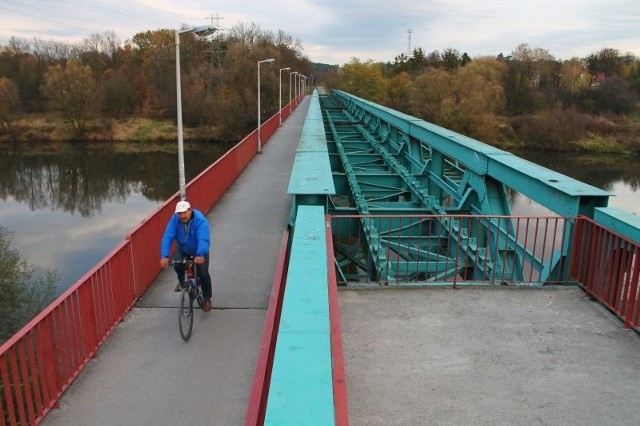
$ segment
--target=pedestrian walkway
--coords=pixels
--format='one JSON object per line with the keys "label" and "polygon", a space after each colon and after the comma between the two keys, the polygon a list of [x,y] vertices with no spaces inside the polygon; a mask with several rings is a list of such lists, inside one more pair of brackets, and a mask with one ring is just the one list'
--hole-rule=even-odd
{"label": "pedestrian walkway", "polygon": [[60,408],[50,412],[43,421],[44,425],[145,425],[180,424],[240,425],[244,422],[275,266],[283,232],[286,227],[291,201],[287,191],[292,166],[309,103],[307,97],[286,121],[208,215],[212,237],[210,268],[213,285],[213,310],[206,314],[196,311],[192,338],[187,344],[179,336],[177,316],[178,294],[173,292],[176,279],[172,270],[164,271],[112,334],[60,401]]}

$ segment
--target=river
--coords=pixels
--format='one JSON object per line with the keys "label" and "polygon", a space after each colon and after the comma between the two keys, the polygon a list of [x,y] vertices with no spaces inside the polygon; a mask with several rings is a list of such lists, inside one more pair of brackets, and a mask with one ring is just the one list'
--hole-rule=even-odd
{"label": "river", "polygon": [[[73,144],[27,144],[0,147],[0,225],[13,233],[13,247],[19,251],[23,259],[39,270],[57,270],[60,276],[59,292],[65,290],[112,250],[134,226],[153,212],[167,199],[178,191],[177,144],[118,144],[106,143],[95,145],[77,143]],[[187,143],[184,148],[185,174],[188,182],[228,150],[233,144]]]}
{"label": "river", "polygon": [[[24,259],[38,269],[56,269],[61,277],[59,292],[69,287],[115,247],[134,226],[150,214],[179,189],[176,144],[147,145],[102,143],[97,145],[81,144],[57,144],[44,147],[40,144],[25,144],[0,147],[0,224],[14,234],[13,243]],[[622,156],[561,154],[557,153],[519,152],[522,157],[615,194],[611,199],[609,205],[640,214],[640,169],[637,165],[640,158]],[[185,144],[185,165],[187,181],[194,177],[229,149],[232,144]],[[514,214],[547,215],[546,211],[522,196],[516,196],[511,207]]]}

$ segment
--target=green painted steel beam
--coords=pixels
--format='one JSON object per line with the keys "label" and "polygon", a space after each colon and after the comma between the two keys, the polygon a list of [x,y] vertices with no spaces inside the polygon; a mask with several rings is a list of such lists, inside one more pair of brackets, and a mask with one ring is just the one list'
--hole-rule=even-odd
{"label": "green painted steel beam", "polygon": [[298,206],[305,205],[318,205],[328,209],[329,201],[329,196],[336,193],[329,154],[318,92],[314,91],[312,96],[300,139],[297,148],[291,173],[287,192],[293,196],[293,200],[290,212],[289,225],[295,224],[295,216],[298,210]]}
{"label": "green painted steel beam", "polygon": [[318,206],[300,206],[297,216],[291,244],[291,251],[277,341],[275,348],[264,425],[317,425],[322,426],[335,424],[332,376],[332,362],[330,334],[327,260],[324,209]]}
{"label": "green painted steel beam", "polygon": [[626,237],[637,244],[640,244],[640,215],[617,208],[597,208],[595,214],[594,220],[601,225],[613,230]]}
{"label": "green painted steel beam", "polygon": [[424,143],[463,164],[469,170],[480,176],[488,176],[502,183],[509,182],[509,186],[560,215],[571,216],[582,214],[592,217],[595,208],[607,206],[610,193],[552,171],[541,166],[526,161],[507,152],[455,132],[359,98],[341,91],[334,91],[351,111],[359,109],[358,116],[373,115],[395,127],[401,132]]}

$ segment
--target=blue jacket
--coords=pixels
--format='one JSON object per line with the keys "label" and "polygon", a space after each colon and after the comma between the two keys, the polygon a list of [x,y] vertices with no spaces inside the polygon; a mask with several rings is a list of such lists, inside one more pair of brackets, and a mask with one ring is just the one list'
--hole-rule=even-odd
{"label": "blue jacket", "polygon": [[160,254],[162,258],[168,258],[170,254],[171,243],[175,240],[183,254],[194,256],[203,256],[209,253],[210,239],[210,232],[208,223],[206,218],[199,210],[193,209],[191,219],[187,225],[187,231],[186,236],[183,228],[183,224],[179,219],[177,214],[173,214],[166,227],[161,243],[161,252]]}

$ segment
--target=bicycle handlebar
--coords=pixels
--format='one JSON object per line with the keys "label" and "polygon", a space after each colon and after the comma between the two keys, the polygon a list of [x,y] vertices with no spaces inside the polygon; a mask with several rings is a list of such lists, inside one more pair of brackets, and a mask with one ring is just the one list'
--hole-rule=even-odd
{"label": "bicycle handlebar", "polygon": [[181,264],[185,264],[185,265],[194,263],[195,256],[187,256],[179,260],[171,259],[170,261],[170,265]]}

